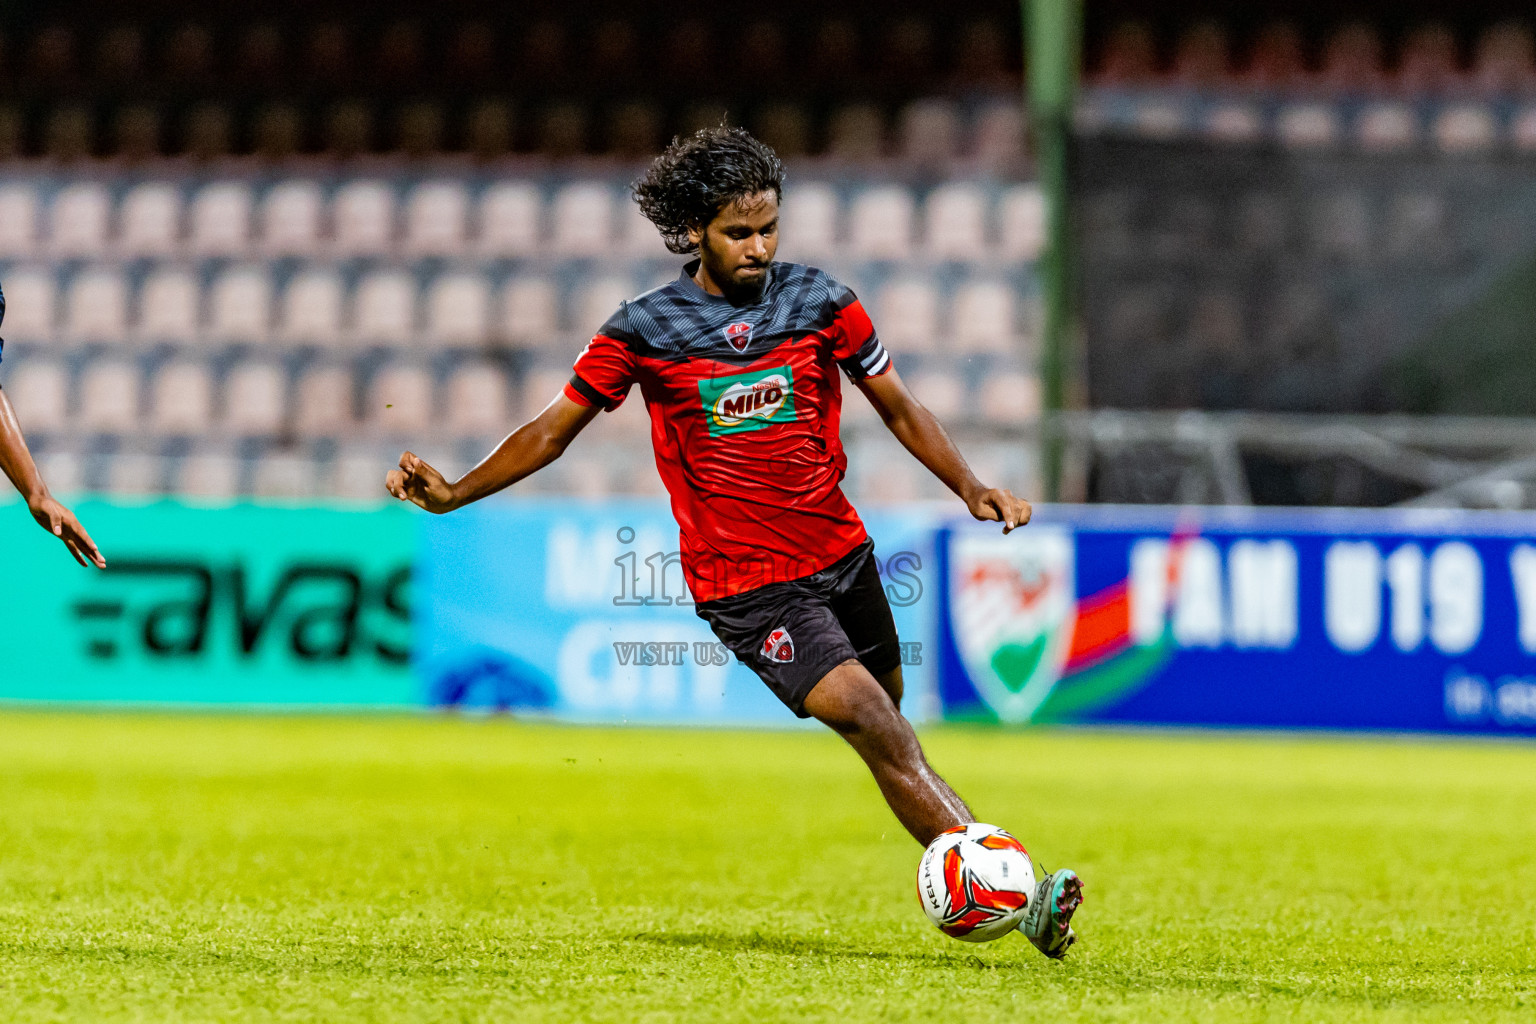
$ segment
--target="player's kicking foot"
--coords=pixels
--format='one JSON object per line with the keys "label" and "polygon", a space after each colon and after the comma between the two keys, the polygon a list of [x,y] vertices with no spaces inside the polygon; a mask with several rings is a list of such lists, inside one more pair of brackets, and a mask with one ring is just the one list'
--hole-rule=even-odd
{"label": "player's kicking foot", "polygon": [[1060,869],[1045,876],[1038,884],[1019,930],[1042,954],[1054,959],[1061,959],[1077,939],[1070,926],[1071,917],[1082,902],[1082,883],[1072,869]]}

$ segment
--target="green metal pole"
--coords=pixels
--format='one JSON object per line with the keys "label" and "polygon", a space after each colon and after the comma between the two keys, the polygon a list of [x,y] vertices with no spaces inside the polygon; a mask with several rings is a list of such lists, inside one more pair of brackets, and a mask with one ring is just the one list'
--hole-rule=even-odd
{"label": "green metal pole", "polygon": [[1064,443],[1057,421],[1068,400],[1074,318],[1072,309],[1071,254],[1068,213],[1070,124],[1078,80],[1082,25],[1082,0],[1021,0],[1025,38],[1026,68],[1026,102],[1032,124],[1036,150],[1036,166],[1046,208],[1046,240],[1038,266],[1043,302],[1039,366],[1042,388],[1041,463],[1046,499],[1053,502],[1061,497]]}

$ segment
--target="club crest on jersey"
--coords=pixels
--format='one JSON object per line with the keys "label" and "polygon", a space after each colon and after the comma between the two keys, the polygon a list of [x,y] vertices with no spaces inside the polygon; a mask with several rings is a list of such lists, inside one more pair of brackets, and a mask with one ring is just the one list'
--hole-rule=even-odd
{"label": "club crest on jersey", "polygon": [[751,324],[744,322],[736,322],[725,327],[723,333],[728,341],[737,352],[743,352],[750,342],[753,328]]}
{"label": "club crest on jersey", "polygon": [[717,436],[761,429],[775,423],[793,422],[796,418],[793,372],[791,366],[785,365],[743,374],[699,380],[698,385],[710,436]]}
{"label": "club crest on jersey", "polygon": [[780,663],[788,663],[794,661],[794,650],[792,638],[786,629],[780,627],[772,630],[762,645],[762,654],[768,661]]}

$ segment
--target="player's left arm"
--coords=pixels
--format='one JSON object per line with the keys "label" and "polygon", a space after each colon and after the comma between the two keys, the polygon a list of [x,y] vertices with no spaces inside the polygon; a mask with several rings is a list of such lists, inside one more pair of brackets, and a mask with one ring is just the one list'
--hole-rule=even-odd
{"label": "player's left arm", "polygon": [[54,498],[42,478],[31,455],[14,411],[4,390],[0,388],[0,469],[26,499],[29,511],[38,524],[62,541],[79,564],[105,568],[105,560],[97,546],[71,510]]}
{"label": "player's left arm", "polygon": [[871,403],[893,435],[930,471],[965,502],[972,515],[980,521],[1002,521],[1004,534],[1028,523],[1032,515],[1031,503],[1012,494],[1011,490],[988,487],[976,477],[937,419],[907,388],[893,366],[876,376],[865,377],[855,382]]}

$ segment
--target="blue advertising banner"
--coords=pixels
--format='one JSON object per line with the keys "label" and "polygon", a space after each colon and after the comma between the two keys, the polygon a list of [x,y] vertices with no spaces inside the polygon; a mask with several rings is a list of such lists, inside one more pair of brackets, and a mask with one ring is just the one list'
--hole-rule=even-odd
{"label": "blue advertising banner", "polygon": [[[416,669],[436,704],[501,707],[574,721],[792,726],[798,722],[749,669],[735,661],[695,612],[678,564],[678,529],[664,502],[519,501],[473,507],[427,523],[420,563]],[[866,516],[903,642],[908,705],[916,713],[936,707],[930,661],[923,655],[933,647],[933,513],[916,508]]]}
{"label": "blue advertising banner", "polygon": [[972,523],[941,527],[936,542],[941,589],[939,691],[945,717],[1015,723],[1060,721],[1518,733],[1536,732],[1536,516],[1511,513],[1062,508],[1043,511],[1031,526],[1006,538]]}

